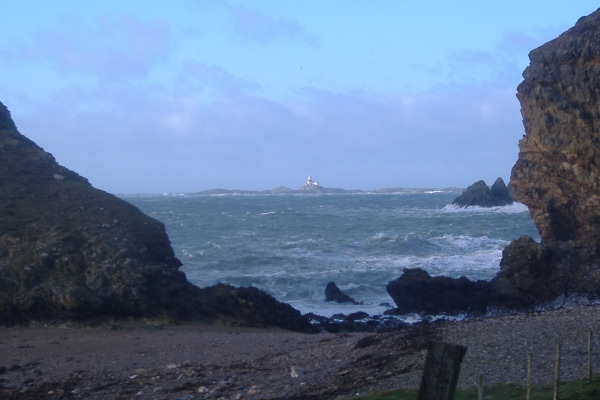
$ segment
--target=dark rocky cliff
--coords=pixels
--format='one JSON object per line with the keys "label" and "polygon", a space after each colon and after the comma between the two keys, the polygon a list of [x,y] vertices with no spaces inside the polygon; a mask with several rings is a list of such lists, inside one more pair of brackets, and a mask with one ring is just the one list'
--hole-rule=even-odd
{"label": "dark rocky cliff", "polygon": [[237,289],[224,285],[203,289],[193,286],[179,270],[181,264],[174,254],[163,224],[145,215],[134,206],[112,195],[92,187],[86,179],[59,165],[51,155],[18,132],[7,108],[0,102],[0,325],[36,320],[53,321],[106,317],[111,318],[127,317],[166,318],[170,320],[198,320],[246,325],[276,325],[297,329],[307,328],[305,322],[296,310],[253,288]]}

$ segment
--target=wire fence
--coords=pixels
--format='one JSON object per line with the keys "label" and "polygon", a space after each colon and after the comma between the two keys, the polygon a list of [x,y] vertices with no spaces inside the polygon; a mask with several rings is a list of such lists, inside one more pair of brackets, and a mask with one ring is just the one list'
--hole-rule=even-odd
{"label": "wire fence", "polygon": [[[572,369],[586,371],[578,379],[586,379],[588,383],[591,383],[593,378],[594,364],[597,363],[598,355],[594,347],[594,336],[593,331],[586,332],[587,346],[585,353],[576,349],[571,349],[571,353],[575,353],[576,357],[571,354],[568,361],[576,365],[568,365],[571,372],[567,379],[573,379]],[[557,343],[555,349],[555,353],[553,365],[549,365],[547,362],[542,363],[546,370],[544,376],[548,376],[548,370],[552,367],[552,372],[553,400],[560,400],[560,384],[564,377],[562,373],[565,366],[563,358],[563,347],[562,343]],[[530,351],[526,354],[525,363],[525,373],[523,382],[525,387],[525,400],[531,400],[531,389],[533,382],[533,362],[536,358],[535,347],[531,347]],[[477,386],[478,400],[485,400],[484,394],[485,374],[479,374],[477,380]],[[538,367],[538,374],[540,368]]]}

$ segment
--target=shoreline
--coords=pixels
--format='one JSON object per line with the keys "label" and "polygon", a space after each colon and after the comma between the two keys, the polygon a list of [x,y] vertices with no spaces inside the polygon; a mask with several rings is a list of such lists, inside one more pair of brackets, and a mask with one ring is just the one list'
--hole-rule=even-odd
{"label": "shoreline", "polygon": [[[273,329],[207,326],[199,324],[161,326],[130,323],[87,328],[51,327],[22,327],[0,328],[0,398],[21,399],[45,398],[102,399],[126,398],[161,399],[247,398],[251,399],[306,398],[335,398],[378,390],[418,386],[429,340],[442,340],[466,345],[468,349],[461,368],[459,387],[474,387],[479,374],[484,374],[484,384],[509,383],[525,384],[526,353],[533,353],[532,381],[538,383],[552,382],[553,366],[557,342],[562,344],[561,380],[584,378],[587,366],[587,332],[600,328],[600,304],[539,312],[419,324],[396,332],[374,333],[325,333],[309,334]],[[595,371],[600,364],[600,351],[594,350]],[[297,376],[292,378],[292,366]]]}

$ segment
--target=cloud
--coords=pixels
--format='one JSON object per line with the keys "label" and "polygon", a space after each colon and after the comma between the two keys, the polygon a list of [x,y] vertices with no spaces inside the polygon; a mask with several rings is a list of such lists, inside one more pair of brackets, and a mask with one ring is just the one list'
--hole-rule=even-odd
{"label": "cloud", "polygon": [[231,15],[234,26],[234,30],[243,40],[261,43],[267,43],[279,40],[290,40],[303,42],[315,48],[318,44],[317,38],[307,32],[296,22],[292,20],[281,18],[274,18],[254,9],[239,6],[231,8]]}
{"label": "cloud", "polygon": [[176,79],[176,85],[183,91],[202,97],[207,101],[213,101],[222,96],[229,96],[241,93],[255,91],[261,88],[259,85],[252,81],[234,76],[223,68],[219,66],[188,60],[183,65]]}
{"label": "cloud", "polygon": [[[498,175],[507,178],[517,155],[517,142],[523,133],[515,92],[514,62],[529,38],[521,35],[507,35],[502,55],[473,51],[454,54],[447,62],[465,78],[418,94],[389,93],[385,95],[372,92],[305,88],[291,98],[276,100],[264,97],[260,85],[221,66],[198,59],[183,61],[167,79],[150,81],[135,78],[146,76],[169,54],[173,39],[170,27],[159,19],[146,21],[138,18],[113,16],[95,20],[91,23],[66,21],[62,30],[39,31],[11,53],[16,60],[50,64],[58,72],[83,74],[98,78],[98,82],[70,82],[55,90],[48,99],[31,101],[28,114],[19,116],[18,126],[23,132],[55,155],[59,162],[89,178],[93,184],[113,192],[190,192],[215,187],[261,189],[284,185],[297,188],[308,173],[312,173],[327,186],[352,187],[368,189],[384,186],[466,186],[479,179],[494,180]],[[296,23],[239,7],[229,9],[238,33],[250,41],[260,42],[312,40]],[[486,79],[467,79],[479,71]]]}
{"label": "cloud", "polygon": [[41,30],[33,33],[29,38],[21,39],[9,49],[0,49],[5,63],[44,63],[61,73],[91,75],[106,79],[119,79],[143,76],[147,75],[154,65],[167,56],[171,42],[171,34],[168,24],[159,19],[145,21],[135,16],[106,16],[87,22],[72,18],[63,18],[58,28]]}
{"label": "cloud", "polygon": [[[444,86],[420,95],[378,95],[360,92],[342,93],[307,88],[301,97],[281,102],[264,98],[252,91],[252,84],[234,76],[217,67],[189,62],[181,70],[179,83],[175,85],[145,84],[134,81],[108,86],[73,86],[58,92],[46,102],[39,102],[29,115],[20,115],[17,123],[22,132],[54,154],[59,162],[89,178],[93,184],[113,192],[190,192],[213,187],[265,189],[281,185],[293,187],[310,172],[328,186],[374,188],[394,184],[400,186],[465,186],[479,179],[493,180],[498,176],[508,177],[517,153],[517,143],[523,133],[514,88],[471,85]],[[204,97],[201,88],[213,90],[219,95],[208,101]],[[247,85],[250,90],[236,90]]]}

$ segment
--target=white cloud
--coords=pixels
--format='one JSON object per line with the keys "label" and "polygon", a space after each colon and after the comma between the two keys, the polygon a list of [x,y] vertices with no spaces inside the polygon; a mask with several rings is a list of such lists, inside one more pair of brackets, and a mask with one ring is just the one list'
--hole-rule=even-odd
{"label": "white cloud", "polygon": [[[314,173],[331,186],[371,188],[393,184],[400,186],[465,186],[479,179],[507,178],[516,157],[517,146],[522,130],[516,99],[499,89],[461,86],[415,96],[377,96],[358,93],[344,94],[312,89],[290,103],[281,103],[240,91],[230,90],[214,102],[203,102],[182,87],[152,86],[132,83],[111,88],[71,89],[58,93],[49,103],[41,104],[29,115],[19,117],[20,130],[54,154],[59,162],[89,178],[92,183],[113,192],[184,191],[191,192],[216,186],[232,188],[265,189],[281,185],[293,186],[298,174]],[[98,103],[107,104],[104,108],[85,105]],[[207,67],[218,77],[224,72]]]}

